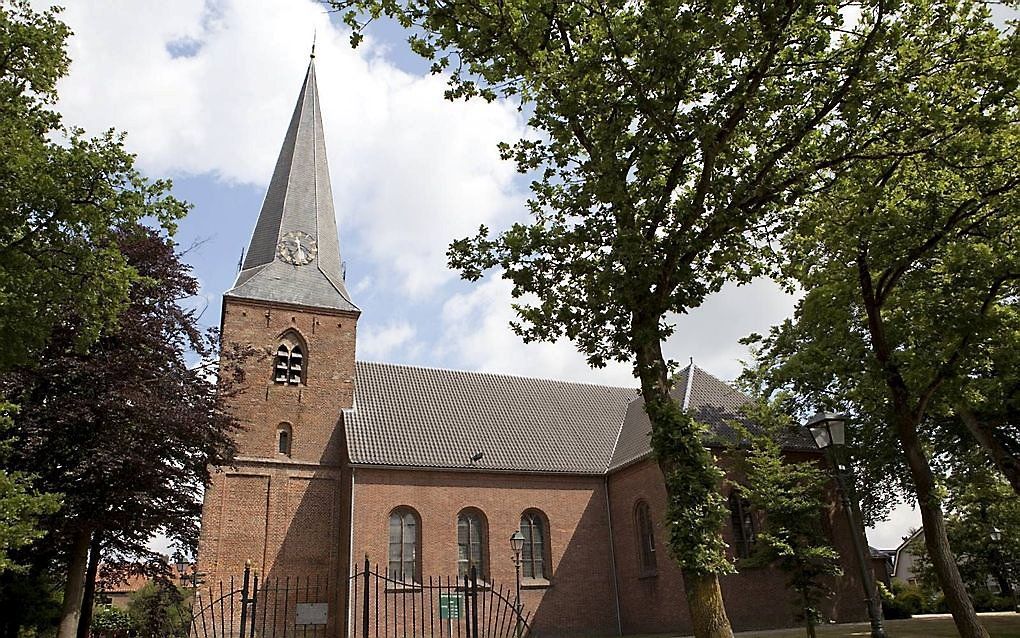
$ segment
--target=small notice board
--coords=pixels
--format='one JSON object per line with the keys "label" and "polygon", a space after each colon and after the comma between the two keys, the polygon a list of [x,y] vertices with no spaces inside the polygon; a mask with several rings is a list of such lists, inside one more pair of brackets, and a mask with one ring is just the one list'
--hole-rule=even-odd
{"label": "small notice board", "polygon": [[441,593],[439,596],[439,609],[440,619],[444,619],[448,620],[459,619],[462,617],[463,603],[463,595],[455,593]]}

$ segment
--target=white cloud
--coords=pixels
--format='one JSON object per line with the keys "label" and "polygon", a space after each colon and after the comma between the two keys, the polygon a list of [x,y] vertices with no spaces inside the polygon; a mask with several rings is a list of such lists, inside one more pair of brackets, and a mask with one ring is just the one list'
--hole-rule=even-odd
{"label": "white cloud", "polygon": [[361,360],[382,361],[390,360],[400,351],[399,359],[405,360],[414,356],[420,349],[420,345],[415,343],[416,331],[414,327],[404,320],[378,327],[374,324],[370,324],[359,330],[357,342],[357,358]]}
{"label": "white cloud", "polygon": [[416,299],[429,294],[453,275],[445,267],[445,249],[450,239],[471,233],[482,222],[496,226],[520,209],[521,195],[514,191],[514,166],[499,159],[495,144],[521,136],[524,122],[512,103],[452,102],[442,100],[443,79],[405,74],[381,56],[385,49],[369,41],[356,51],[350,49],[347,33],[332,24],[322,4],[308,0],[130,2],[123,0],[98,11],[89,3],[74,3],[63,15],[76,34],[71,41],[72,71],[60,86],[60,108],[70,121],[94,133],[113,127],[129,132],[128,149],[138,154],[139,165],[150,174],[213,174],[226,181],[267,185],[303,77],[313,32],[317,32],[316,65],[336,207],[342,232],[354,230],[365,239],[358,247],[373,263],[378,278]]}

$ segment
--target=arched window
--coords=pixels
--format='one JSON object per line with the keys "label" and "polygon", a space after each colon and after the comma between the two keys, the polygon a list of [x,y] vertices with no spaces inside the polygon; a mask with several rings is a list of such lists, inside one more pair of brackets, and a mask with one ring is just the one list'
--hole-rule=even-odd
{"label": "arched window", "polygon": [[526,578],[543,579],[548,577],[546,554],[547,550],[547,528],[545,522],[545,516],[537,510],[530,510],[522,513],[520,530],[525,540],[522,553],[522,575]]}
{"label": "arched window", "polygon": [[306,368],[303,349],[298,335],[291,331],[284,335],[276,352],[274,368],[274,382],[281,385],[296,385],[302,383],[304,379],[303,373]]}
{"label": "arched window", "polygon": [[472,508],[462,510],[458,516],[457,532],[458,536],[458,573],[461,577],[468,575],[472,566],[476,567],[478,579],[485,579],[487,575],[487,528],[484,516],[479,510]]}
{"label": "arched window", "polygon": [[642,575],[654,574],[657,570],[655,550],[654,529],[648,503],[640,499],[635,506],[635,525],[638,537],[640,566]]}
{"label": "arched window", "polygon": [[749,500],[743,497],[737,489],[730,492],[728,502],[731,515],[736,558],[749,558],[756,536],[756,532],[754,519]]}
{"label": "arched window", "polygon": [[286,423],[281,423],[278,427],[277,439],[278,447],[277,451],[281,454],[290,455],[292,447],[292,429],[290,425]]}
{"label": "arched window", "polygon": [[388,577],[392,580],[409,583],[420,582],[419,577],[420,519],[415,511],[407,507],[401,507],[392,511],[389,518],[389,536]]}

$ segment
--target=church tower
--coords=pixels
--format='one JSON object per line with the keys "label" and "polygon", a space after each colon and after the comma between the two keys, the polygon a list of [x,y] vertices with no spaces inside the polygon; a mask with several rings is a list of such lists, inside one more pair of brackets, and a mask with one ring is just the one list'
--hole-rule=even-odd
{"label": "church tower", "polygon": [[[225,353],[237,346],[254,349],[261,355],[246,359],[243,389],[230,398],[232,409],[244,428],[236,434],[237,456],[233,467],[219,467],[205,493],[198,562],[208,584],[238,576],[248,561],[265,578],[320,578],[343,583],[347,565],[349,504],[343,492],[343,430],[338,424],[340,411],[353,406],[356,324],[360,311],[353,303],[344,283],[317,90],[313,53],[236,285],[224,294],[221,327]],[[330,617],[335,619],[342,592],[333,589]]]}

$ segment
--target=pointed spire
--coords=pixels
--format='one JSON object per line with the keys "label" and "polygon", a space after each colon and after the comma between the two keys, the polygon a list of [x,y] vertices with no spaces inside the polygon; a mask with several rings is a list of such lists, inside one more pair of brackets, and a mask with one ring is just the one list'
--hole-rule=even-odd
{"label": "pointed spire", "polygon": [[[226,296],[336,309],[358,312],[344,284],[315,73],[313,52],[291,121],[284,139],[272,178],[235,286]],[[301,256],[295,260],[282,245],[296,242],[300,244]]]}

